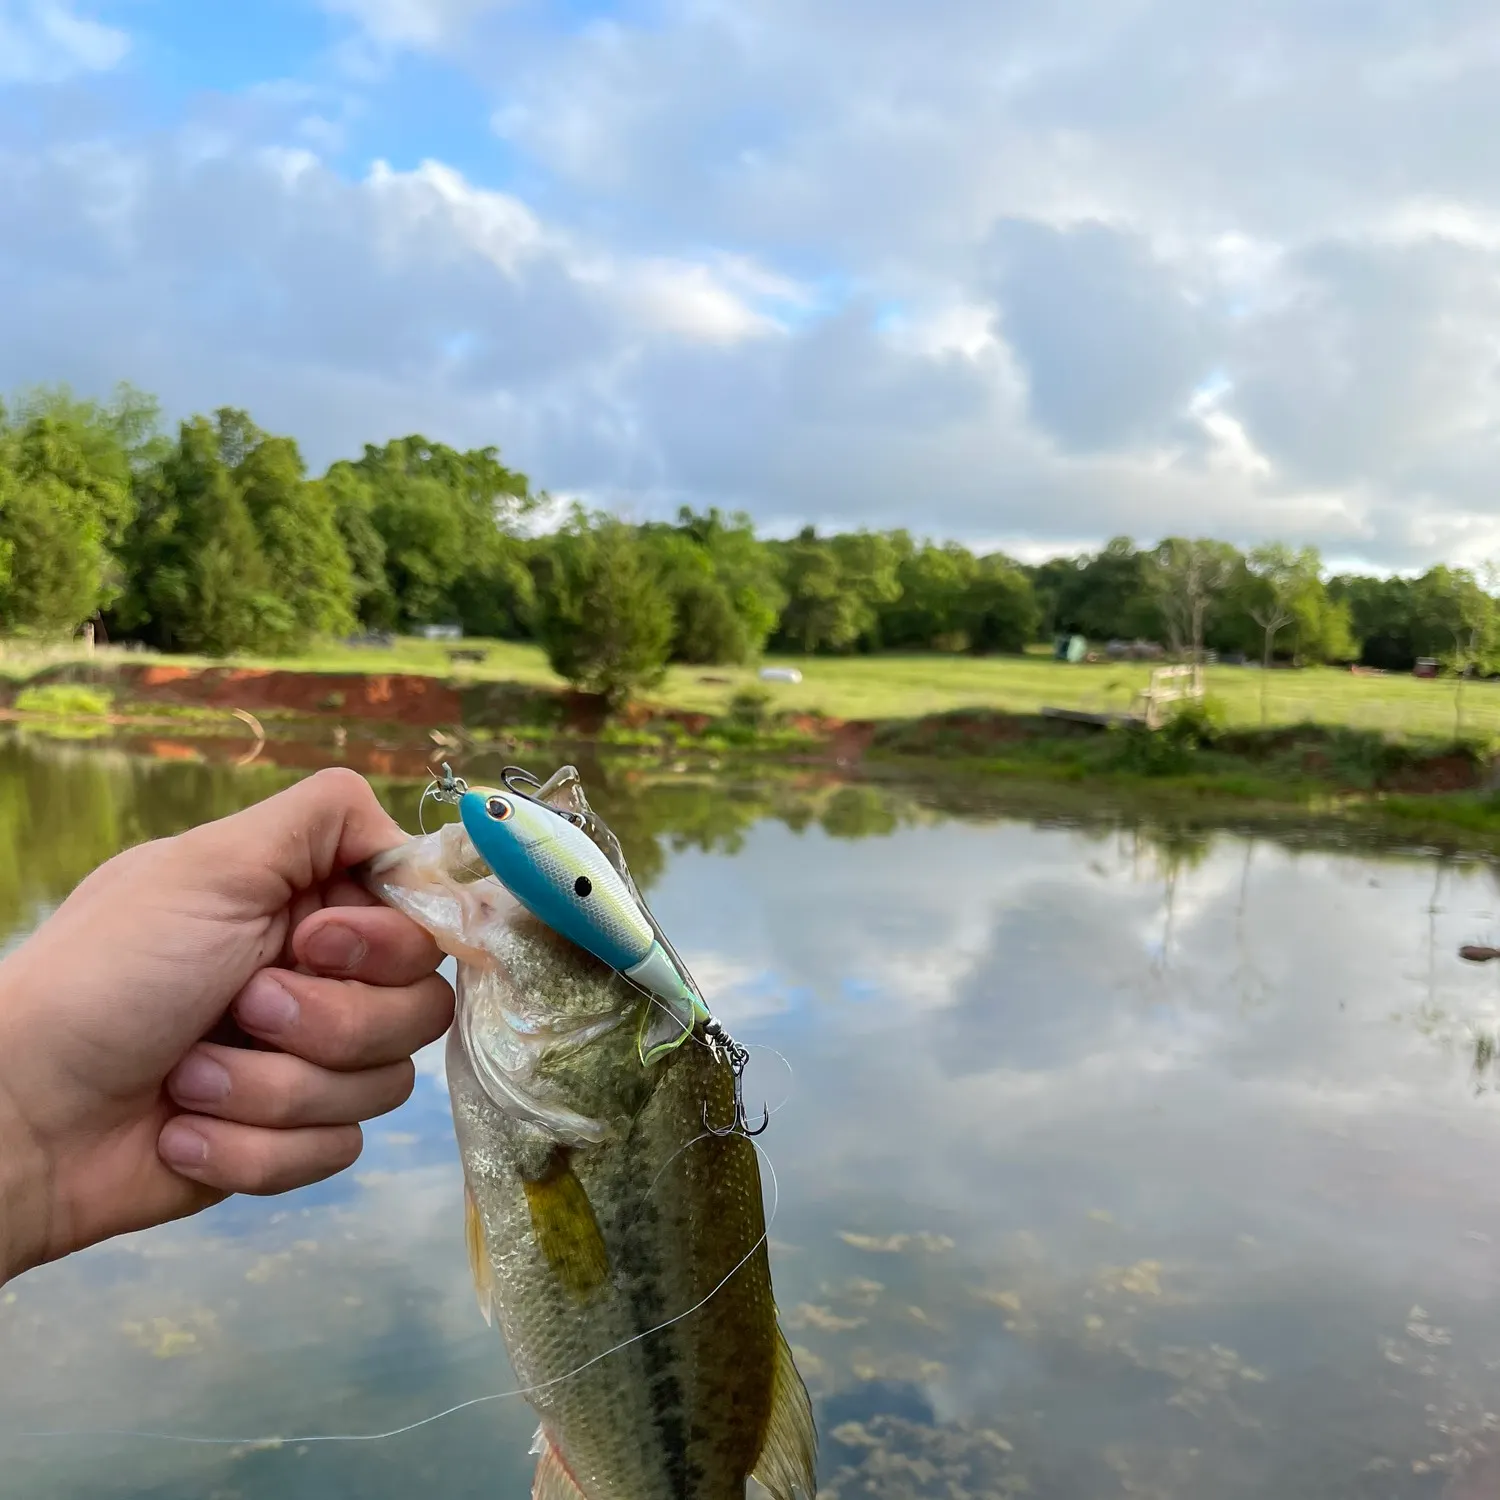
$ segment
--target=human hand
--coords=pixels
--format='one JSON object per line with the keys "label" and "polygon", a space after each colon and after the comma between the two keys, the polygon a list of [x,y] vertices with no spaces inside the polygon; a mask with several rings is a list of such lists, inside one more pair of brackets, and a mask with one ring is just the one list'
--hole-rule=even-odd
{"label": "human hand", "polygon": [[0,968],[0,1279],[109,1237],[191,1214],[236,1192],[268,1195],[316,1182],[351,1165],[362,1148],[358,1122],[385,1113],[408,1098],[415,1076],[410,1054],[443,1034],[452,1018],[453,993],[435,970],[442,956],[428,935],[402,914],[380,905],[345,873],[351,866],[404,840],[363,777],[329,769],[231,817],[125,851],[93,872]]}

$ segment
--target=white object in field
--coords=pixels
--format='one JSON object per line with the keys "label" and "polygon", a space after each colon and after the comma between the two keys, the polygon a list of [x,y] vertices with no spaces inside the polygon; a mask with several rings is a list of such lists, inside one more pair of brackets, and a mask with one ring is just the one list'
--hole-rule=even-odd
{"label": "white object in field", "polygon": [[764,681],[771,681],[793,683],[801,683],[802,675],[799,669],[787,667],[765,667],[759,670],[759,678]]}

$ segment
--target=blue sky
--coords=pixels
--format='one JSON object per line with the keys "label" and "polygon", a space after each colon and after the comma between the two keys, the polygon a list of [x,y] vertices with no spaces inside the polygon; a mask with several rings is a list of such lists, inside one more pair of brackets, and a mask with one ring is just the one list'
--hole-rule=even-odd
{"label": "blue sky", "polygon": [[1159,0],[658,0],[620,5],[530,0],[0,0],[0,390],[59,380],[98,394],[125,378],[159,394],[170,417],[230,402],[299,440],[312,466],[404,431],[499,447],[544,488],[642,517],[708,503],[747,509],[766,526],[896,524],[1034,555],[1128,535],[1191,532],[1316,543],[1330,557],[1399,568],[1500,553],[1500,18],[1481,0],[1382,8],[1272,0],[1251,9]]}

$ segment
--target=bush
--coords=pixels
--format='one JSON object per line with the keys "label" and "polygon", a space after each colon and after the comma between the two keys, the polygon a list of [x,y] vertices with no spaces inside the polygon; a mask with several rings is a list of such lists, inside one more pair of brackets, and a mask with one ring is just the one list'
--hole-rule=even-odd
{"label": "bush", "polygon": [[17,696],[14,706],[18,711],[56,716],[99,717],[109,714],[113,696],[107,691],[76,684],[48,684],[24,688]]}
{"label": "bush", "polygon": [[728,716],[731,722],[739,726],[754,729],[762,727],[766,722],[773,695],[769,689],[757,683],[743,687],[734,693],[728,703]]}
{"label": "bush", "polygon": [[1227,715],[1224,705],[1216,699],[1206,698],[1182,702],[1162,727],[1153,731],[1138,722],[1113,731],[1118,737],[1113,757],[1116,768],[1142,775],[1155,776],[1182,775],[1192,770],[1199,750],[1212,747],[1223,733]]}

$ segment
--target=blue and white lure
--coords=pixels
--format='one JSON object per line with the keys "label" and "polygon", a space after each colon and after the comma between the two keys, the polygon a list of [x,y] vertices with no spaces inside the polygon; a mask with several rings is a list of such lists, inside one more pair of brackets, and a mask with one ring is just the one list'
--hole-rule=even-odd
{"label": "blue and white lure", "polygon": [[717,1133],[759,1134],[768,1126],[768,1110],[757,1128],[747,1125],[740,1082],[749,1056],[714,1019],[695,982],[642,901],[586,830],[583,815],[555,808],[541,798],[547,788],[520,767],[506,767],[501,774],[502,788],[470,786],[446,765],[424,795],[455,805],[471,842],[497,880],[539,920],[616,971],[657,1002],[639,1036],[641,1062],[648,1066],[687,1041],[701,1025],[706,1043],[735,1073],[736,1118],[726,1127],[705,1126]]}

